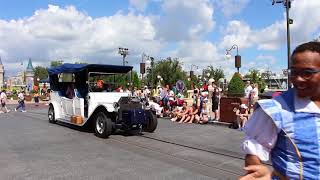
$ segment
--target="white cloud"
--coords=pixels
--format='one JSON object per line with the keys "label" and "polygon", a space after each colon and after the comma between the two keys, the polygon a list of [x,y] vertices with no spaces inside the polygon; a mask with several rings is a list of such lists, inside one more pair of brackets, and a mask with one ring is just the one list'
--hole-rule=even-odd
{"label": "white cloud", "polygon": [[16,62],[20,62],[24,59],[31,57],[34,62],[46,60],[62,59],[66,61],[72,61],[75,59],[85,59],[92,63],[104,63],[119,64],[120,55],[117,54],[117,48],[120,46],[128,47],[130,52],[129,58],[131,63],[138,62],[137,58],[146,47],[149,52],[155,53],[159,52],[162,46],[160,41],[155,39],[156,31],[154,27],[152,18],[147,17],[140,15],[117,13],[113,16],[97,18],[94,19],[72,6],[61,8],[57,6],[49,5],[48,9],[42,9],[35,11],[33,16],[21,19],[8,21],[0,20],[0,55],[5,63]]}
{"label": "white cloud", "polygon": [[252,44],[252,35],[251,33],[252,31],[249,25],[244,22],[243,22],[235,20],[233,21],[229,21],[226,28],[221,31],[226,34],[223,38],[222,41],[219,46],[220,48],[224,49],[228,49],[234,44],[238,45],[238,48],[247,48],[251,46]]}
{"label": "white cloud", "polygon": [[275,50],[279,48],[281,44],[285,39],[282,39],[286,36],[280,32],[284,32],[285,27],[282,23],[277,22],[265,28],[261,29],[257,29],[255,30],[251,29],[250,25],[245,22],[241,21],[233,20],[234,21],[229,21],[226,28],[222,29],[222,32],[225,34],[220,45],[221,48],[230,48],[233,44],[237,44],[240,49],[249,48],[256,45],[257,49],[268,50]]}
{"label": "white cloud", "polygon": [[[286,17],[284,12],[283,15],[283,19],[279,21],[279,20],[267,27],[260,29],[251,29],[250,25],[246,24],[245,22],[232,20],[228,23],[226,28],[222,30],[225,34],[220,46],[225,48],[235,43],[239,45],[239,47],[244,48],[248,48],[254,46],[261,50],[276,50],[285,45],[286,43]],[[292,44],[298,44],[302,42],[309,41],[315,39],[319,33],[320,25],[320,11],[317,10],[320,9],[320,0],[305,0],[303,1],[292,1],[292,6],[290,10],[290,18],[294,21],[290,28]]]}
{"label": "white cloud", "polygon": [[198,66],[198,70],[195,70],[194,66],[193,69],[197,75],[202,73],[202,69],[206,68],[210,65],[211,65],[215,68],[219,68],[223,69],[227,79],[230,79],[234,73],[236,69],[234,67],[234,61],[226,59],[224,53],[220,53],[218,50],[217,46],[211,42],[207,41],[203,42],[204,41],[184,41],[179,43],[178,48],[168,53],[171,57],[179,57],[179,61],[181,61],[183,65],[183,69],[187,72],[191,70],[191,68],[192,64]]}
{"label": "white cloud", "polygon": [[213,8],[211,3],[207,0],[195,0],[191,1],[173,0],[164,0],[162,5],[164,16],[159,17],[159,23],[157,29],[159,30],[158,37],[167,41],[178,41],[199,39],[208,33],[211,32],[214,27],[215,23],[213,19]]}
{"label": "white cloud", "polygon": [[180,43],[177,49],[169,54],[174,57],[180,57],[182,62],[187,66],[191,66],[191,64],[194,64],[198,66],[203,67],[204,65],[208,65],[209,63],[213,63],[220,60],[218,57],[219,57],[216,46],[210,42],[206,41],[207,42],[199,41],[184,41]]}
{"label": "white cloud", "polygon": [[129,0],[130,6],[131,6],[140,11],[144,11],[146,8],[148,4],[148,0]]}
{"label": "white cloud", "polygon": [[291,10],[290,11],[290,15],[293,20],[293,24],[291,26],[292,34],[292,38],[295,43],[300,43],[305,41],[309,41],[315,39],[314,33],[319,33],[320,27],[320,11],[319,13],[320,6],[320,1],[318,0],[299,1],[295,0],[297,1],[293,1]]}
{"label": "white cloud", "polygon": [[277,61],[275,57],[270,55],[258,55],[256,58],[257,61],[262,62],[266,64],[275,65]]}
{"label": "white cloud", "polygon": [[277,66],[277,60],[275,56],[261,54],[252,59],[248,60],[246,64],[242,63],[242,66],[240,71],[244,73],[243,74],[247,73],[250,69],[255,69],[260,71],[261,72],[270,71],[274,73],[282,73],[282,69],[284,69],[283,67],[279,66]]}
{"label": "white cloud", "polygon": [[251,0],[222,0],[224,1],[218,0],[216,0],[214,1],[221,10],[224,15],[228,17],[232,16],[233,15],[240,14],[241,12],[247,5],[250,1]]}

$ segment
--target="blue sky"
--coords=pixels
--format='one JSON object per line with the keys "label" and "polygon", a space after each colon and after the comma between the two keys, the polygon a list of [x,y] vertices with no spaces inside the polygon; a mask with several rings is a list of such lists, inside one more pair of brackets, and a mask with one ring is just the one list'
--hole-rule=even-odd
{"label": "blue sky", "polygon": [[[285,9],[282,4],[276,4],[272,7],[272,0],[169,0],[131,0],[127,1],[119,0],[115,1],[107,0],[34,0],[30,1],[18,0],[0,0],[0,55],[8,75],[14,75],[17,71],[22,69],[21,62],[27,62],[28,58],[32,59],[34,65],[48,66],[51,60],[61,59],[65,62],[72,62],[83,60],[93,63],[122,64],[122,58],[117,52],[118,47],[128,47],[130,53],[127,58],[129,65],[133,65],[137,69],[141,59],[141,54],[145,53],[158,59],[168,57],[178,58],[183,64],[184,70],[189,71],[192,64],[198,65],[200,70],[210,65],[223,68],[229,77],[235,70],[234,61],[225,59],[226,49],[237,43],[239,49],[239,53],[242,57],[242,67],[239,71],[243,74],[247,73],[250,68],[254,68],[264,71],[269,69],[275,72],[279,72],[287,67]],[[300,43],[312,40],[320,36],[320,14],[318,10],[320,6],[320,0],[294,0],[290,12],[294,23],[291,27],[292,49]],[[234,56],[236,51],[231,51]]]}

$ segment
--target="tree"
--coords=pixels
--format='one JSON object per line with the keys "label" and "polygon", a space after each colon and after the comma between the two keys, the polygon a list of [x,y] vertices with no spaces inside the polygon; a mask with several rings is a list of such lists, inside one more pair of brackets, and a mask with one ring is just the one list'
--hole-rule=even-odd
{"label": "tree", "polygon": [[[132,74],[131,73],[131,72],[129,72],[125,74],[114,74],[104,75],[90,76],[89,78],[89,82],[96,82],[99,80],[103,80],[106,84],[106,82],[110,83],[109,82],[115,86],[114,88],[116,88],[121,85],[123,87],[127,87],[132,83],[133,86],[136,87],[140,88],[141,86],[141,82],[136,71],[132,71]],[[130,79],[131,75],[132,75],[131,82],[130,81]]]}
{"label": "tree", "polygon": [[228,95],[238,96],[242,97],[244,94],[244,90],[245,84],[242,79],[239,73],[235,72],[228,86]]}
{"label": "tree", "polygon": [[34,79],[35,85],[38,85],[38,81],[35,79],[39,78],[40,80],[43,79],[47,78],[48,76],[48,69],[44,67],[40,66],[36,66],[34,69]]}
{"label": "tree", "polygon": [[138,73],[135,71],[133,71],[132,75],[133,75],[132,79],[133,87],[137,87],[139,90],[141,87],[141,82],[139,78]]}
{"label": "tree", "polygon": [[259,70],[255,69],[250,69],[248,75],[247,73],[244,77],[248,79],[250,79],[248,80],[252,83],[254,83],[258,84],[258,88],[261,93],[263,92],[266,86],[266,85],[265,81],[261,78],[261,74]]}
{"label": "tree", "polygon": [[[203,75],[204,77],[208,77],[209,79],[212,78],[216,81],[214,82],[218,82],[220,80],[218,79],[225,78],[225,75],[223,69],[219,68],[213,68],[213,67],[211,64],[209,67],[203,70]],[[207,76],[208,72],[210,74],[209,77]]]}
{"label": "tree", "polygon": [[75,64],[89,64],[87,62],[83,61],[79,60],[81,61],[77,61],[73,63]]}
{"label": "tree", "polygon": [[181,64],[178,60],[179,59],[175,58],[168,57],[167,59],[161,60],[155,64],[152,70],[151,69],[147,70],[148,72],[147,78],[146,81],[149,85],[154,84],[154,88],[159,81],[160,80],[156,77],[160,75],[163,80],[161,83],[163,85],[170,84],[170,85],[174,84],[179,80],[187,81],[187,77],[185,73],[182,69]]}
{"label": "tree", "polygon": [[61,60],[54,60],[56,61],[51,61],[50,66],[51,67],[55,67],[59,66],[63,64],[63,61]]}

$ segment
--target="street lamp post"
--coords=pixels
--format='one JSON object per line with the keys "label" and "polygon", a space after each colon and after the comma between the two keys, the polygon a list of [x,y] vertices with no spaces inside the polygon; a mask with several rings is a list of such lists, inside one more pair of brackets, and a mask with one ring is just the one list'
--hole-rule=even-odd
{"label": "street lamp post", "polygon": [[150,56],[148,56],[144,53],[142,53],[142,62],[140,64],[140,71],[142,78],[142,85],[143,87],[145,83],[144,80],[145,69],[146,63],[145,62],[145,57],[147,60],[146,61],[148,61],[149,57]]}
{"label": "street lamp post", "polygon": [[150,65],[149,69],[150,67],[150,73],[149,71],[150,75],[151,76],[149,76],[151,80],[150,85],[151,85],[151,89],[153,89],[154,86],[153,81],[153,75],[154,61],[154,57],[152,57],[148,56],[148,60],[147,58],[146,63]]}
{"label": "street lamp post", "polygon": [[157,75],[157,77],[159,81],[159,83],[158,81],[159,85],[161,85],[161,81],[163,81],[163,78],[159,75]]}
{"label": "street lamp post", "polygon": [[208,72],[207,71],[207,75],[206,73],[208,80],[209,82],[210,76],[211,74]]}
{"label": "street lamp post", "polygon": [[229,60],[231,57],[230,51],[233,49],[236,49],[237,53],[235,57],[235,66],[237,69],[238,74],[239,72],[239,70],[241,66],[241,56],[239,54],[238,45],[234,44],[230,49],[226,49],[226,56]]}
{"label": "street lamp post", "polygon": [[[293,18],[292,20],[289,16],[289,10],[291,7],[291,0],[273,0],[272,3],[273,6],[276,3],[283,3],[283,4],[286,9],[286,20],[287,36],[287,62],[288,66],[287,68],[289,71],[290,67],[290,57],[291,53],[290,46],[290,24],[293,24]],[[290,83],[291,85],[289,74],[289,72],[287,76],[288,88],[290,88]]]}
{"label": "street lamp post", "polygon": [[193,64],[191,66],[190,73],[191,87],[193,90],[194,86],[192,78],[194,75],[193,67],[196,67],[194,68],[198,69],[198,66]]}
{"label": "street lamp post", "polygon": [[125,65],[126,61],[125,62],[125,57],[129,54],[128,49],[129,48],[125,48],[119,47],[118,53],[123,56],[123,67]]}

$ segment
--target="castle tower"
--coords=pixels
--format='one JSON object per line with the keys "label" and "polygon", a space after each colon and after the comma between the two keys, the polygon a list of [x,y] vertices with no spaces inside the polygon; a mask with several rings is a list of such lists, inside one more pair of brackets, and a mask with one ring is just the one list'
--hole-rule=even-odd
{"label": "castle tower", "polygon": [[4,67],[1,60],[1,56],[0,59],[0,90],[2,90],[4,86]]}
{"label": "castle tower", "polygon": [[25,73],[26,83],[26,91],[29,92],[33,89],[34,83],[34,70],[32,64],[31,58],[29,58],[28,65]]}

